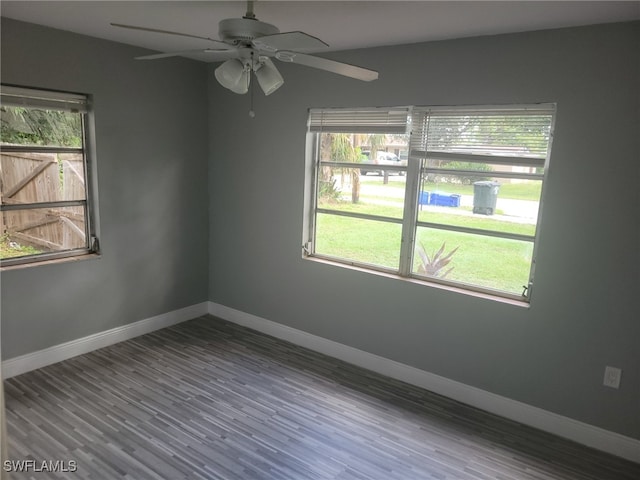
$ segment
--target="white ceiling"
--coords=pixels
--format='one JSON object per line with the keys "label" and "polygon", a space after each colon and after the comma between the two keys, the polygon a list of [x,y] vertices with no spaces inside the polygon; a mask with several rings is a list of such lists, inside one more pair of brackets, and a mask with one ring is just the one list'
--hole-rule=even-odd
{"label": "white ceiling", "polygon": [[[640,1],[299,1],[279,1],[262,0],[254,2],[257,19],[277,25],[281,32],[300,30],[319,38],[330,44],[330,50],[338,50],[495,34],[624,21],[640,19]],[[241,17],[246,12],[245,0],[227,1],[16,1],[1,0],[0,7],[2,16],[159,51],[175,51],[208,47],[206,41],[175,36],[129,30],[110,26],[110,22],[130,24],[218,38],[218,22],[225,18]],[[212,59],[205,55],[191,56],[204,61]]]}

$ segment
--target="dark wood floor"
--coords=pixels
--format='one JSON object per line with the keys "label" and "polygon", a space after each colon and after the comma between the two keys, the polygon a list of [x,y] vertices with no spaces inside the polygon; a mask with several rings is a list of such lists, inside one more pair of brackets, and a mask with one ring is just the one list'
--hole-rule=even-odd
{"label": "dark wood floor", "polygon": [[518,480],[640,480],[640,466],[521,425],[253,331],[210,317],[203,317],[9,379],[5,385],[11,459],[77,461],[77,472],[64,474],[43,473],[13,474],[12,478],[137,479],[342,479],[409,480],[413,479]]}

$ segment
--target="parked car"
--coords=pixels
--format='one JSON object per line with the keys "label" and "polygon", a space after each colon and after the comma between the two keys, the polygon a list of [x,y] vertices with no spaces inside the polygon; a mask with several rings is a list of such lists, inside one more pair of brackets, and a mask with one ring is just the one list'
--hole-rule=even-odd
{"label": "parked car", "polygon": [[[372,173],[378,175],[383,175],[386,171],[378,166],[385,165],[406,166],[407,164],[406,160],[402,160],[395,154],[391,152],[381,151],[377,151],[375,162],[370,159],[371,153],[367,151],[361,153],[368,159],[361,162],[362,165],[372,165],[372,167],[361,167],[360,172],[363,176]],[[404,175],[405,172],[394,170],[388,170],[388,174],[393,174]]]}

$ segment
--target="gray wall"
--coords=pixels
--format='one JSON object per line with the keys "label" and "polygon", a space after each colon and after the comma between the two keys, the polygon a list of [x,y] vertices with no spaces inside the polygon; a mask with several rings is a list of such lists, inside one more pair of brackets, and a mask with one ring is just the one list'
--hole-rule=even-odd
{"label": "gray wall", "polygon": [[[287,83],[269,98],[256,91],[254,120],[248,117],[249,96],[236,96],[217,85],[209,67],[210,123],[210,300],[572,418],[640,439],[640,314],[637,298],[639,291],[639,97],[638,48],[640,24],[634,23],[465,39],[336,53],[329,56],[380,70],[380,80],[366,84],[293,65],[278,63]],[[521,103],[558,102],[558,113],[542,223],[533,303],[528,309],[301,259],[305,130],[308,107]],[[605,364],[623,368],[622,387],[617,391],[601,386]]]}
{"label": "gray wall", "polygon": [[94,95],[99,191],[102,257],[97,259],[7,271],[1,273],[2,355],[7,359],[207,300],[208,277],[207,144],[206,65],[180,58],[163,62],[136,62],[132,58],[147,51],[114,43],[10,20],[2,19],[2,82],[21,85],[81,92]]}

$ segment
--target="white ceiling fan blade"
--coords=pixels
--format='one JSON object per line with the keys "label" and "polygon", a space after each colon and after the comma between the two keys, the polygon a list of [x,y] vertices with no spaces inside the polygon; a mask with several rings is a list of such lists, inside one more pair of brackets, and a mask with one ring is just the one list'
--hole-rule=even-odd
{"label": "white ceiling fan blade", "polygon": [[349,64],[335,61],[324,58],[295,52],[285,51],[279,51],[274,55],[278,60],[286,62],[291,62],[315,68],[332,72],[341,75],[364,81],[372,81],[378,79],[378,72]]}
{"label": "white ceiling fan blade", "polygon": [[214,39],[207,37],[164,30],[144,27],[123,24],[115,23],[110,23],[112,26],[122,28],[144,31],[158,33],[174,35],[205,40],[213,42],[219,45],[223,49],[232,49],[235,48],[219,40]]}
{"label": "white ceiling fan blade", "polygon": [[252,43],[257,48],[269,52],[275,52],[281,50],[293,50],[298,51],[324,49],[330,45],[317,38],[300,31],[294,31],[263,36],[254,39]]}
{"label": "white ceiling fan blade", "polygon": [[163,53],[147,55],[135,57],[136,60],[152,60],[184,55],[200,53],[215,54],[224,54],[226,58],[231,50],[221,49],[192,49],[190,50],[180,51]]}

